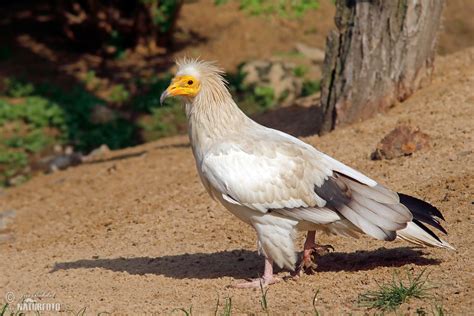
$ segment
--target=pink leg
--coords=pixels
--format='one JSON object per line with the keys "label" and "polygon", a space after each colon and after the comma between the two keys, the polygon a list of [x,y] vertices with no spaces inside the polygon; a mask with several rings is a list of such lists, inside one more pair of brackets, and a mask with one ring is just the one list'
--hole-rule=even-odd
{"label": "pink leg", "polygon": [[317,245],[315,242],[315,231],[308,231],[308,233],[304,245],[303,256],[300,264],[292,275],[297,276],[301,275],[303,272],[307,274],[314,274],[317,266],[314,260],[313,253],[321,253],[328,252],[335,249],[330,245]]}
{"label": "pink leg", "polygon": [[255,279],[245,282],[234,285],[234,287],[239,288],[258,288],[262,285],[264,287],[275,283],[279,281],[280,281],[280,279],[274,276],[273,273],[273,260],[270,259],[265,257],[265,264],[264,273],[262,277],[257,279]]}
{"label": "pink leg", "polygon": [[315,231],[308,231],[306,239],[304,245],[303,255],[303,259],[302,260],[304,264],[309,263],[314,264],[312,261],[311,254],[312,256],[313,248],[316,246],[315,241]]}

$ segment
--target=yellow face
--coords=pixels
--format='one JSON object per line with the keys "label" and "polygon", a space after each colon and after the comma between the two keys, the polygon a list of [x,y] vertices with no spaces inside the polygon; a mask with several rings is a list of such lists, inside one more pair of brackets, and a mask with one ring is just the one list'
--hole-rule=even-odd
{"label": "yellow face", "polygon": [[160,99],[161,103],[163,103],[164,99],[170,96],[194,97],[195,97],[200,89],[200,82],[194,77],[190,75],[184,75],[182,76],[178,76],[174,78],[169,86],[163,93]]}

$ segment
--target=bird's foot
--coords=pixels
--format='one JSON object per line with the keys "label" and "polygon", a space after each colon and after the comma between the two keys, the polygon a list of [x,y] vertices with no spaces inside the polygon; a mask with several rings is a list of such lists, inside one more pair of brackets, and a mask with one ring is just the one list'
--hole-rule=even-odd
{"label": "bird's foot", "polygon": [[330,252],[330,251],[334,251],[334,247],[330,245],[320,245],[314,244],[309,247],[304,249],[302,259],[296,270],[290,275],[294,278],[297,278],[303,274],[311,275],[315,273],[317,266],[316,262],[316,257]]}
{"label": "bird's foot", "polygon": [[301,261],[298,265],[296,269],[290,275],[291,279],[296,279],[303,275],[304,274],[311,275],[315,273],[316,272],[317,264],[316,265],[313,255],[308,255],[310,256],[303,256],[302,260]]}
{"label": "bird's foot", "polygon": [[319,255],[322,255],[330,252],[335,250],[333,246],[331,245],[314,245],[312,249],[315,252]]}
{"label": "bird's foot", "polygon": [[281,279],[277,277],[273,276],[269,277],[265,277],[254,279],[252,279],[248,281],[235,284],[231,287],[238,288],[255,288],[266,287],[270,285],[278,282],[282,280]]}

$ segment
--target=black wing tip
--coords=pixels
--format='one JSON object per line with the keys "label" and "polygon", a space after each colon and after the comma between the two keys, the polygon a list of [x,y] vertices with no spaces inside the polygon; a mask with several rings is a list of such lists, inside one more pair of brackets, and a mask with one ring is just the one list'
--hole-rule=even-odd
{"label": "black wing tip", "polygon": [[[441,212],[436,207],[432,205],[427,202],[412,196],[401,193],[398,194],[400,198],[400,202],[408,208],[412,213],[414,218],[413,222],[417,221],[418,223],[423,222],[432,226],[436,228],[442,232],[447,235],[447,231],[440,225],[438,218],[445,221],[445,219]],[[430,234],[434,234],[427,227],[423,225],[423,229],[427,230]]]}
{"label": "black wing tip", "polygon": [[422,204],[419,206],[421,207],[427,211],[431,216],[435,216],[445,221],[445,219],[441,212],[440,213],[439,209],[429,203],[425,201],[412,196],[401,193],[398,193],[399,197],[400,197],[400,201],[402,204],[409,203],[410,201],[418,204]]}

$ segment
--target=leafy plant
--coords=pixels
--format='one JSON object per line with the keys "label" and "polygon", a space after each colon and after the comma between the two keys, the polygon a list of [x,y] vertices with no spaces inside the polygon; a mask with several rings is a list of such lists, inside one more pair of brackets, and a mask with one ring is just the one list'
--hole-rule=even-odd
{"label": "leafy plant", "polygon": [[298,66],[293,69],[294,76],[301,78],[304,77],[308,70],[308,69],[303,66]]}
{"label": "leafy plant", "polygon": [[[161,76],[152,78],[149,82],[143,82],[140,80],[136,81],[138,86],[141,91],[138,95],[131,100],[130,103],[134,111],[141,112],[146,112],[150,113],[152,109],[157,108],[161,106],[160,101],[160,96],[162,92],[166,89],[170,82],[173,76],[170,74],[166,74]],[[169,106],[173,106],[179,104],[178,100],[174,98],[168,98],[165,103]]]}
{"label": "leafy plant", "polygon": [[35,96],[24,98],[21,103],[13,104],[1,99],[0,101],[0,185],[6,185],[8,179],[14,176],[20,175],[28,164],[29,156],[32,154],[38,153],[57,143],[61,143],[65,141],[67,132],[67,128],[65,120],[65,114],[59,105],[44,98]]}
{"label": "leafy plant", "polygon": [[173,0],[141,0],[141,2],[149,6],[152,19],[152,23],[159,28],[160,32],[164,33],[169,32],[173,25],[175,13],[179,8],[181,4],[181,1]]}
{"label": "leafy plant", "polygon": [[21,80],[13,78],[6,78],[4,83],[5,83],[6,90],[5,92],[8,96],[17,98],[20,97],[25,97],[31,95],[34,91],[35,88],[33,84],[26,82],[23,80]]}
{"label": "leafy plant", "polygon": [[303,80],[303,85],[302,89],[301,96],[308,96],[320,91],[321,90],[320,81],[318,80],[305,80],[304,82]]}
{"label": "leafy plant", "polygon": [[242,70],[240,70],[233,74],[229,74],[226,79],[229,81],[229,88],[234,97],[242,110],[249,115],[261,112],[273,107],[277,102],[273,88],[270,86],[259,86],[251,85],[249,86],[244,84],[244,80],[246,75]]}
{"label": "leafy plant", "polygon": [[256,86],[254,89],[254,93],[255,101],[259,104],[260,104],[262,108],[266,109],[272,107],[275,103],[275,99],[274,92],[273,88],[272,88],[268,86]]}
{"label": "leafy plant", "polygon": [[135,140],[136,124],[118,116],[111,120],[105,123],[95,123],[92,119],[92,111],[97,106],[105,106],[105,102],[79,87],[74,88],[70,91],[66,91],[50,85],[42,85],[37,88],[37,93],[44,96],[60,105],[64,112],[65,119],[65,123],[67,127],[67,139],[69,143],[74,145],[78,150],[87,151],[98,147],[104,143],[113,149],[121,148],[135,144]]}
{"label": "leafy plant", "polygon": [[186,119],[183,108],[180,104],[174,104],[172,105],[155,108],[151,110],[151,116],[147,116],[139,122],[139,125],[143,130],[142,138],[146,141],[154,140],[163,137],[175,135],[186,130]]}
{"label": "leafy plant", "polygon": [[126,90],[125,86],[122,84],[118,84],[114,86],[113,86],[108,97],[108,101],[115,103],[121,104],[127,101],[130,97],[130,92]]}

